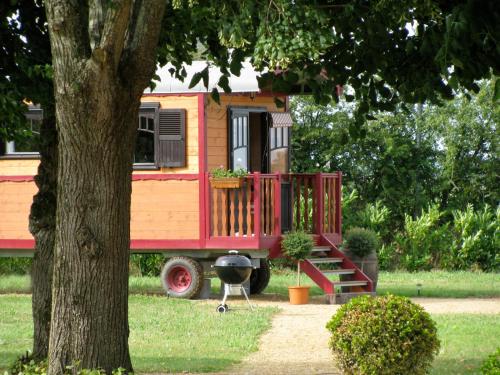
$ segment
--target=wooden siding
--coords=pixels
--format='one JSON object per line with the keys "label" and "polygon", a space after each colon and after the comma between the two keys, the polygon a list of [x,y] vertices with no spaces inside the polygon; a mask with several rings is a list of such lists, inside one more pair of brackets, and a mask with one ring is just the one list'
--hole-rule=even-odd
{"label": "wooden siding", "polygon": [[[161,168],[161,173],[198,173],[198,99],[197,95],[192,95],[188,96],[184,95],[170,95],[166,96],[150,95],[147,94],[141,97],[141,102],[159,102],[162,109],[186,109],[186,156],[187,160],[186,167],[178,168]],[[134,171],[134,173],[151,173],[151,171]]]}
{"label": "wooden siding", "polygon": [[228,134],[227,127],[227,118],[228,106],[241,107],[256,107],[267,108],[268,111],[279,111],[275,105],[273,96],[258,96],[251,98],[249,94],[241,95],[234,94],[228,95],[223,94],[220,98],[220,105],[209,98],[206,107],[207,129],[207,163],[209,171],[221,165],[227,168],[228,151],[227,150],[227,138]]}
{"label": "wooden siding", "polygon": [[32,237],[28,228],[29,223],[28,218],[31,205],[33,198],[37,191],[36,184],[32,181],[18,182],[4,181],[0,181],[0,239],[31,239]]}
{"label": "wooden siding", "polygon": [[[131,239],[199,239],[199,228],[198,181],[168,180],[163,181],[149,180],[133,181],[132,205],[131,210]],[[37,190],[35,183],[31,181],[14,182],[10,181],[0,181],[0,239],[31,239],[32,237],[28,229],[28,216],[33,197]]]}
{"label": "wooden siding", "polygon": [[143,181],[133,181],[132,188],[131,227],[131,239],[199,239],[199,186],[198,181],[182,181],[168,180],[164,181],[143,180]]}
{"label": "wooden siding", "polygon": [[37,174],[37,170],[39,163],[39,159],[28,159],[0,158],[0,176],[32,176]]}

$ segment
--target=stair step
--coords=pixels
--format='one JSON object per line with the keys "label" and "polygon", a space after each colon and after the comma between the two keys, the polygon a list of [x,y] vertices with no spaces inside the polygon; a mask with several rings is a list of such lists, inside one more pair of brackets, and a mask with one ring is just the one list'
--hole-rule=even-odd
{"label": "stair step", "polygon": [[338,281],[333,282],[334,286],[338,287],[349,286],[365,286],[368,284],[367,281]]}
{"label": "stair step", "polygon": [[329,246],[314,246],[312,250],[312,253],[317,252],[327,252],[331,251],[331,247]]}
{"label": "stair step", "polygon": [[343,262],[343,258],[330,258],[324,257],[326,258],[312,258],[308,259],[311,263],[316,264],[336,263],[340,263]]}
{"label": "stair step", "polygon": [[[337,269],[333,270],[322,270],[322,273],[326,275],[346,275],[353,274],[355,273],[355,269]],[[366,282],[365,284],[362,285],[366,285]]]}

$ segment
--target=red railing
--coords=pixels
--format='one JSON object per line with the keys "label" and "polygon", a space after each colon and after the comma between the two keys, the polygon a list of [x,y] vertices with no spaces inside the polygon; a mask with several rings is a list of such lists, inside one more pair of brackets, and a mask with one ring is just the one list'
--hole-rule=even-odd
{"label": "red railing", "polygon": [[292,207],[292,230],[303,230],[314,234],[329,233],[340,233],[341,229],[341,175],[338,171],[337,173],[295,174],[291,174],[283,176],[284,180],[289,182],[290,186],[292,199],[291,203]]}
{"label": "red railing", "polygon": [[210,224],[209,237],[244,237],[251,238],[257,236],[271,236],[280,234],[280,177],[276,174],[263,175],[256,173],[244,178],[242,188],[214,188],[208,178],[208,186],[210,214]]}
{"label": "red railing", "polygon": [[[280,236],[282,232],[282,212],[287,212],[291,224],[289,229],[295,230],[300,229],[314,234],[329,233],[339,234],[341,229],[341,173],[293,174],[267,174],[253,173],[245,177],[241,188],[214,188],[207,175],[205,179],[207,185],[209,222],[208,233],[208,238],[258,238],[274,236]],[[282,186],[286,189],[288,198],[282,199]]]}

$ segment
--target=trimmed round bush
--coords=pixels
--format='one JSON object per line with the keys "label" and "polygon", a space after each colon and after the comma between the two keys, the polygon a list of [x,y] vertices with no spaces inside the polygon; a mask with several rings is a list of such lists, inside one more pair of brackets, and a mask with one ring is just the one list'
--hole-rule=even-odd
{"label": "trimmed round bush", "polygon": [[329,344],[340,368],[347,374],[371,374],[382,375],[413,374],[417,375],[426,373],[439,349],[440,345],[435,324],[426,311],[421,307],[413,303],[408,298],[388,295],[381,297],[362,296],[352,299],[349,303],[343,305],[327,324],[327,328],[332,334]]}
{"label": "trimmed round bush", "polygon": [[349,251],[358,257],[362,258],[372,253],[376,252],[378,245],[378,239],[376,233],[369,229],[359,228],[355,227],[347,231],[346,235],[345,235],[343,247],[347,248]]}
{"label": "trimmed round bush", "polygon": [[304,260],[309,256],[314,246],[314,243],[310,235],[304,232],[300,231],[296,231],[285,235],[283,239],[281,244],[283,249],[284,254],[298,261]]}
{"label": "trimmed round bush", "polygon": [[500,375],[500,347],[498,347],[496,351],[487,357],[487,358],[483,363],[481,367],[481,374],[486,375]]}

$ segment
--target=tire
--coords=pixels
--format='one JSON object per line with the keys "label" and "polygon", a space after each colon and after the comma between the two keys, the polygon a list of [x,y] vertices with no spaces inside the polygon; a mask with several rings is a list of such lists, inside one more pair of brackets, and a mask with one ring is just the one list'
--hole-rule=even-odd
{"label": "tire", "polygon": [[260,267],[253,270],[250,277],[250,294],[255,295],[253,294],[258,294],[262,293],[269,283],[271,273],[269,263],[267,259],[260,259]]}
{"label": "tire", "polygon": [[161,279],[163,287],[167,295],[176,298],[183,298],[188,299],[196,297],[200,292],[203,286],[204,275],[202,267],[199,262],[191,258],[182,256],[170,258],[163,267],[161,274]]}

